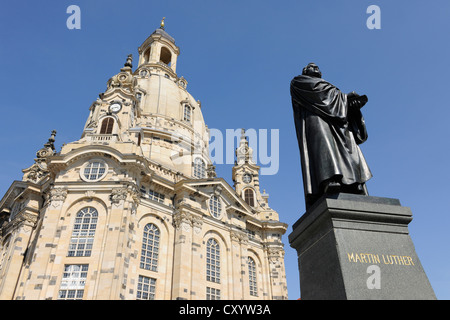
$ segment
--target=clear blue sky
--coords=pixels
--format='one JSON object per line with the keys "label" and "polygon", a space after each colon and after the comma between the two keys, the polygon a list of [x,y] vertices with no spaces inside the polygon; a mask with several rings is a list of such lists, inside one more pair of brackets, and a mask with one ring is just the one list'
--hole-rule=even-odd
{"label": "clear blue sky", "polygon": [[[288,244],[287,237],[292,225],[305,210],[299,155],[295,133],[289,91],[289,82],[309,62],[317,62],[324,77],[345,92],[354,90],[368,95],[369,103],[363,108],[370,139],[361,147],[375,178],[367,184],[371,195],[399,199],[403,205],[411,208],[414,218],[409,227],[419,257],[439,299],[450,299],[450,257],[447,246],[450,242],[450,226],[449,194],[450,188],[448,126],[450,111],[448,100],[450,43],[448,39],[450,28],[450,2],[446,0],[422,1],[341,0],[319,1],[265,1],[261,0],[227,1],[134,1],[90,0],[2,1],[0,12],[0,83],[1,137],[0,195],[4,195],[13,180],[21,180],[21,170],[31,165],[38,149],[46,142],[52,129],[58,130],[56,146],[79,139],[91,104],[106,87],[106,81],[120,70],[129,52],[138,57],[137,47],[157,28],[162,17],[166,17],[166,30],[176,41],[181,50],[176,73],[188,79],[188,91],[201,101],[207,126],[222,130],[244,128],[280,129],[280,169],[277,175],[261,177],[261,186],[270,194],[269,205],[280,213],[280,220],[290,225],[284,240],[289,299],[296,299],[300,296],[296,253]],[[81,30],[66,29],[67,7],[73,3],[81,8]],[[374,4],[381,8],[381,30],[370,30],[366,27],[367,7]],[[217,166],[217,173],[231,184],[231,165]]]}

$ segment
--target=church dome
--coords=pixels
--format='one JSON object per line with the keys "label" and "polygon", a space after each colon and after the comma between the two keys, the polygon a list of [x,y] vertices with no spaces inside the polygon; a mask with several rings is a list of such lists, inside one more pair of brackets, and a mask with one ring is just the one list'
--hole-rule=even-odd
{"label": "church dome", "polygon": [[152,33],[139,48],[139,65],[133,74],[136,79],[135,92],[139,105],[141,117],[139,124],[145,137],[143,145],[147,142],[151,143],[148,151],[151,158],[157,158],[170,168],[182,172],[185,176],[207,177],[204,169],[200,175],[195,175],[192,165],[196,162],[202,162],[205,169],[211,163],[209,156],[209,133],[203,117],[200,101],[196,100],[187,90],[187,80],[183,77],[179,77],[176,72],[177,59],[180,52],[179,48],[175,45],[175,40],[161,27]]}

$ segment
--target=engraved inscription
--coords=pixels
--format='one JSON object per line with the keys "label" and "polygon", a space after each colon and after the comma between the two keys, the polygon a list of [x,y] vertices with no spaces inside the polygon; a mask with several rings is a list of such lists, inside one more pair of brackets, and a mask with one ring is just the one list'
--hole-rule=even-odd
{"label": "engraved inscription", "polygon": [[389,265],[411,266],[415,265],[413,260],[411,256],[403,255],[381,254],[361,253],[357,253],[351,252],[353,253],[347,253],[348,261],[354,263],[382,264]]}

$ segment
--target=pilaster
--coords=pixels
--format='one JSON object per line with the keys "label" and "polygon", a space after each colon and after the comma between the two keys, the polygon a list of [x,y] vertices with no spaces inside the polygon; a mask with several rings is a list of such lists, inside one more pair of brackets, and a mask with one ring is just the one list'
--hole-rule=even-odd
{"label": "pilaster", "polygon": [[128,235],[130,231],[128,226],[131,214],[135,208],[137,191],[132,187],[120,187],[112,190],[110,198],[111,200],[111,206],[108,210],[108,218],[106,232],[102,250],[102,255],[98,272],[96,299],[103,299],[112,300],[125,298],[125,291],[127,284],[127,275],[126,270],[128,269],[129,257],[129,247],[127,243]]}
{"label": "pilaster", "polygon": [[172,299],[179,300],[190,299],[191,293],[192,262],[192,222],[190,218],[190,214],[183,209],[180,209],[174,216],[175,232],[174,255],[174,271],[172,293]]}
{"label": "pilaster", "polygon": [[26,210],[15,217],[14,221],[11,221],[7,231],[10,235],[9,236],[7,253],[3,259],[0,287],[0,300],[10,300],[16,297],[16,291],[20,283],[20,276],[22,272],[24,264],[24,260],[27,254],[28,246],[38,219],[38,215],[37,212]]}

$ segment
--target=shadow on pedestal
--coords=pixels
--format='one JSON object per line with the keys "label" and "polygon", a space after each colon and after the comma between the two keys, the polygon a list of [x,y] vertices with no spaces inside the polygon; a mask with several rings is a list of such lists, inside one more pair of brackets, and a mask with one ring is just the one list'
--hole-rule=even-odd
{"label": "shadow on pedestal", "polygon": [[300,275],[301,300],[318,299],[437,299],[420,262],[409,234],[408,225],[412,220],[412,214],[409,208],[401,206],[399,200],[393,199],[340,193],[342,194],[326,195],[316,202],[293,226],[293,231],[289,236],[290,245],[297,250]]}

